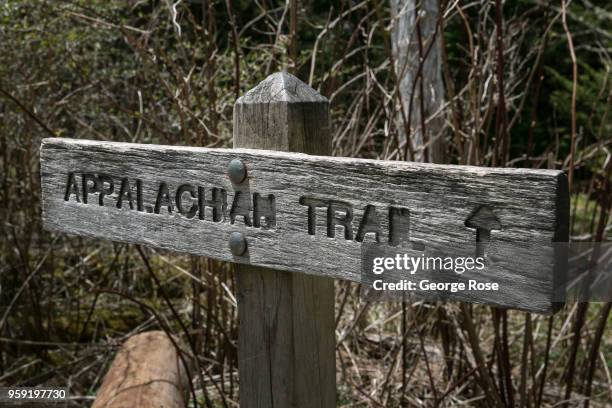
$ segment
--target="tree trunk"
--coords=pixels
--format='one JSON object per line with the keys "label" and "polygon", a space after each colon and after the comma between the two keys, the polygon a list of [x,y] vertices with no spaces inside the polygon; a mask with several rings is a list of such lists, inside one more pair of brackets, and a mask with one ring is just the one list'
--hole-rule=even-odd
{"label": "tree trunk", "polygon": [[[394,59],[394,67],[399,86],[399,96],[404,113],[398,110],[396,121],[400,143],[405,143],[409,134],[414,152],[414,160],[438,163],[444,162],[445,145],[443,132],[444,124],[444,115],[440,110],[444,103],[443,84],[441,65],[441,33],[437,28],[439,15],[438,0],[391,0],[392,30],[392,51]],[[407,147],[403,151],[410,152]]]}

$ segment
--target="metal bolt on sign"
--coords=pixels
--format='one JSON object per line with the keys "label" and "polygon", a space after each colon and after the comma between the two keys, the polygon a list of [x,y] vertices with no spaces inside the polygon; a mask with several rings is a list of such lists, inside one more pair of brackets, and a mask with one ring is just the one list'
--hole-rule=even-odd
{"label": "metal bolt on sign", "polygon": [[233,184],[240,184],[245,180],[247,173],[246,167],[242,161],[238,159],[232,159],[228,166],[228,175]]}
{"label": "metal bolt on sign", "polygon": [[239,232],[232,232],[229,237],[229,246],[231,251],[233,255],[238,256],[243,255],[246,251],[247,247],[247,243],[243,233]]}

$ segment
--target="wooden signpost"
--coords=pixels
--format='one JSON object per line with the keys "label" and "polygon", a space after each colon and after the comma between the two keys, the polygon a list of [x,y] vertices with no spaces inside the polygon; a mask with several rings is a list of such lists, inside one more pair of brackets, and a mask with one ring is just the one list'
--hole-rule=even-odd
{"label": "wooden signpost", "polygon": [[551,243],[567,240],[568,200],[567,180],[561,171],[457,166],[331,157],[331,139],[327,100],[291,74],[273,74],[236,102],[234,113],[234,149],[215,149],[64,139],[44,139],[41,149],[41,165],[44,226],[50,230],[158,247],[237,263],[240,326],[239,355],[242,406],[265,407],[274,406],[335,407],[335,379],[332,278],[360,281],[363,246],[393,250],[420,251],[425,249],[446,250],[456,242],[520,243],[530,259],[498,259],[493,276],[504,289],[477,297],[453,294],[455,300],[475,301],[548,314],[555,309],[551,294],[559,263]]}

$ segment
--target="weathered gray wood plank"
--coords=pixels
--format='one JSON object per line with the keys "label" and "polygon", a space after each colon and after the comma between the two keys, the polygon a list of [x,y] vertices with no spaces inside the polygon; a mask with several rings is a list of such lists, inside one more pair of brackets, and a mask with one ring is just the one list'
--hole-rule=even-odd
{"label": "weathered gray wood plank", "polygon": [[[389,245],[389,207],[408,209],[410,228],[396,228],[392,235],[408,248],[416,241],[430,248],[443,250],[455,244],[475,241],[475,229],[466,226],[466,221],[480,207],[489,208],[498,219],[502,229],[490,231],[490,243],[522,243],[539,251],[540,246],[567,239],[567,189],[564,173],[551,170],[485,168],[314,156],[296,153],[241,149],[217,149],[133,144],[50,138],[43,141],[41,155],[44,227],[51,230],[152,246],[230,261],[350,280],[359,281],[362,244],[374,242],[374,233],[365,234],[361,243],[357,241],[360,225],[368,206],[375,206],[380,224],[380,246]],[[550,292],[556,263],[553,255],[546,254],[536,259],[534,268],[524,269],[513,259],[501,260],[495,277],[507,286],[503,293],[488,293],[478,301],[541,312],[551,311]],[[194,214],[180,214],[176,209],[175,191],[184,184],[193,185],[195,198],[189,198],[189,191],[183,194],[182,206],[188,209],[197,204],[198,187],[204,187],[204,198],[211,200],[212,187],[227,193],[227,206],[219,209],[216,219],[210,206]],[[239,192],[245,198],[274,196],[275,220],[262,220],[254,227],[252,202],[236,208],[232,222],[232,203]],[[242,160],[247,168],[248,178],[240,185],[232,185],[226,174],[227,165],[234,157]],[[233,256],[228,247],[228,236],[233,231],[243,231],[249,244],[245,256]],[[85,205],[82,188],[83,174],[95,174],[106,194],[91,192]],[[342,214],[349,207],[353,215],[346,230],[338,220],[328,229],[328,210],[330,202],[333,214]],[[167,184],[172,211],[162,199],[155,214],[155,206],[161,183]],[[132,192],[132,210],[124,191],[121,208],[117,208],[122,182],[126,177]],[[78,202],[73,188],[65,201],[70,173],[79,193]],[[250,206],[248,227],[238,212]],[[136,180],[140,180],[142,202],[138,204]],[[307,203],[323,205],[313,208],[310,218]],[[260,215],[266,212],[261,204],[258,208]],[[113,180],[113,190],[104,175]]]}

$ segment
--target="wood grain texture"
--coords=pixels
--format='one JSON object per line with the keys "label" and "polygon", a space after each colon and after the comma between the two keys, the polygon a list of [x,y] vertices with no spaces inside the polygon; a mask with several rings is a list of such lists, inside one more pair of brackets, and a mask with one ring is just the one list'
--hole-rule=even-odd
{"label": "wood grain texture", "polygon": [[148,407],[180,408],[184,407],[189,388],[188,376],[184,367],[172,342],[163,331],[153,331],[138,334],[131,337],[122,345],[106,375],[93,403],[92,408],[125,408]]}
{"label": "wood grain texture", "polygon": [[[331,408],[336,406],[334,304],[334,288],[332,278],[287,272],[249,265],[236,265],[238,291],[240,403],[242,408],[292,407],[299,408],[321,407]],[[234,110],[234,147],[261,148],[326,155],[331,153],[331,134],[329,130],[328,100],[290,74],[278,73],[270,76],[236,102]]]}
{"label": "wood grain texture", "polygon": [[[352,228],[354,237],[367,206],[372,205],[380,211],[383,237],[388,235],[388,219],[385,214],[389,206],[407,208],[410,213],[409,230],[400,234],[413,242],[421,242],[427,247],[443,250],[454,244],[474,241],[475,231],[464,224],[477,207],[486,206],[493,210],[503,229],[490,232],[491,242],[548,245],[553,241],[567,241],[567,182],[562,172],[549,170],[507,169],[439,165],[314,156],[292,153],[239,149],[232,150],[134,144],[64,139],[44,139],[41,152],[44,227],[50,230],[151,246],[224,260],[355,281],[359,280],[362,242],[344,239],[342,226],[335,226],[335,238],[327,236],[326,208],[316,208],[315,235],[309,234],[308,207],[300,204],[300,197],[313,197],[350,203],[353,211]],[[549,292],[555,264],[553,256],[539,257],[539,268],[525,272],[513,265],[514,258],[499,266],[499,278],[508,285],[508,292],[480,300],[504,306],[543,311],[550,310]],[[228,202],[223,221],[213,222],[210,208],[205,209],[205,219],[190,218],[162,207],[159,214],[146,212],[155,205],[159,182],[166,182],[171,196],[182,183],[226,189]],[[238,191],[248,194],[255,192],[275,195],[276,225],[272,228],[247,227],[239,215],[231,224],[229,215],[232,199]],[[113,178],[116,192],[104,196],[104,206],[98,205],[98,193],[93,193],[88,204],[76,201],[74,195],[64,201],[68,174],[76,173],[77,185],[81,180],[80,173],[105,174]],[[126,177],[132,180],[141,179],[144,210],[116,207],[121,179]],[[247,165],[247,181],[234,187],[225,174],[227,165],[234,158],[239,158]],[[228,246],[228,236],[233,231],[244,231],[248,244],[246,255],[233,257]],[[363,243],[373,242],[372,234],[366,234]],[[525,291],[524,296],[518,297],[518,291]]]}
{"label": "wood grain texture", "polygon": [[[553,241],[568,241],[568,197],[566,176],[560,171],[459,166],[327,157],[288,152],[245,149],[214,149],[104,142],[51,138],[43,140],[41,158],[44,227],[51,230],[146,245],[239,263],[355,281],[360,280],[362,247],[376,242],[375,233],[360,234],[360,228],[368,232],[367,212],[375,209],[380,227],[380,248],[392,249],[413,248],[416,243],[429,250],[443,252],[475,241],[477,223],[491,223],[491,230],[480,233],[490,241],[489,253],[500,247],[499,260],[492,272],[504,291],[473,296],[452,295],[451,299],[473,301],[545,313],[553,311],[551,297],[553,282],[559,278],[559,262],[552,246]],[[316,103],[295,103],[295,111],[276,101],[265,107],[250,93],[235,106],[236,118],[244,116],[250,119],[235,121],[236,142],[253,147],[247,135],[261,134],[265,146],[273,148],[272,140],[278,140],[278,150],[304,150],[317,155],[329,151],[329,142],[320,135],[328,131],[329,123]],[[176,191],[185,184],[204,189],[204,199],[211,201],[214,187],[226,192],[227,206],[215,213],[209,206],[195,214],[180,214],[176,209]],[[100,204],[100,193],[90,192],[88,204],[76,200],[74,192],[65,200],[67,185],[72,172],[77,190],[82,190],[82,174],[99,175],[104,193]],[[254,193],[260,198],[274,195],[275,221],[271,224],[264,219],[254,220]],[[232,185],[226,173],[227,166],[234,157],[243,160],[247,169],[247,179],[239,185]],[[243,231],[249,247],[243,256],[233,256],[228,246],[228,236],[233,231]],[[409,223],[396,223],[394,231],[390,231],[390,207],[407,210]],[[161,200],[157,215],[154,209],[162,184],[168,188],[168,200]],[[134,199],[132,210],[121,187],[126,178]],[[512,245],[522,246],[524,255],[520,260],[504,249]],[[198,201],[185,192],[182,205],[187,208]],[[136,179],[141,180],[142,208],[138,208]],[[344,224],[339,220],[349,207],[353,217]],[[232,204],[239,195],[241,203],[232,217]],[[388,246],[391,234],[400,244],[396,247]],[[309,210],[313,200],[326,205]],[[299,124],[285,131],[279,129],[290,123]],[[250,227],[237,212],[248,215]],[[265,112],[270,121],[257,121]],[[265,214],[264,206],[258,205],[259,215]],[[320,118],[305,120],[301,115],[316,117]],[[109,177],[115,187],[110,192]]]}

